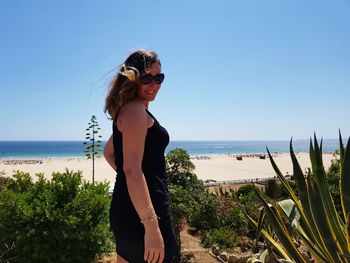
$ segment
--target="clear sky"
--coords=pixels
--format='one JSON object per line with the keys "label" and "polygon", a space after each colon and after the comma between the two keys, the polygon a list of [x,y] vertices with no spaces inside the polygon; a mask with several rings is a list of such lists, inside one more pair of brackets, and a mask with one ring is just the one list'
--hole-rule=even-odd
{"label": "clear sky", "polygon": [[102,112],[109,82],[125,58],[134,50],[139,48],[155,50],[159,55],[166,78],[156,99],[150,106],[150,110],[168,130],[172,140],[273,140],[306,139],[315,132],[325,138],[337,138],[339,128],[345,137],[350,135],[350,0],[221,0],[213,1],[186,0],[166,1],[70,0],[50,1],[0,0],[0,140],[83,140],[90,117],[95,114],[100,124],[104,141],[110,136],[112,124]]}

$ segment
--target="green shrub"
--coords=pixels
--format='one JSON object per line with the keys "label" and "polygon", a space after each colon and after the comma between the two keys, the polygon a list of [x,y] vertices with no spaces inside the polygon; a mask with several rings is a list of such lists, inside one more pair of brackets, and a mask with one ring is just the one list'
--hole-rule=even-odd
{"label": "green shrub", "polygon": [[192,212],[192,216],[189,218],[189,222],[190,226],[194,227],[199,230],[205,231],[209,231],[211,229],[218,227],[219,223],[219,218],[218,213],[220,209],[220,203],[218,198],[215,194],[211,193],[205,193],[207,194],[203,194],[197,208]]}
{"label": "green shrub", "polygon": [[248,194],[253,192],[254,193],[255,186],[251,184],[247,184],[242,186],[237,190],[236,195],[238,197],[240,197],[248,195]]}
{"label": "green shrub", "polygon": [[184,150],[180,148],[176,148],[166,154],[166,167],[167,173],[178,174],[188,173],[193,171],[195,167],[193,163],[191,162],[190,157],[186,150]]}
{"label": "green shrub", "polygon": [[265,194],[269,197],[273,199],[277,199],[281,194],[281,187],[278,181],[274,179],[268,179],[266,183]]}
{"label": "green shrub", "polygon": [[339,187],[340,177],[340,165],[339,154],[339,150],[338,150],[333,154],[335,158],[331,161],[331,165],[328,170],[326,179],[329,186],[330,193],[333,199],[336,209],[338,213],[343,213],[341,203],[340,191]]}
{"label": "green shrub", "polygon": [[221,192],[218,198],[220,204],[219,208],[217,212],[218,218],[218,224],[213,228],[227,227],[231,228],[237,232],[241,235],[246,235],[248,223],[243,213],[237,204],[234,200],[232,193],[226,192]]}
{"label": "green shrub", "polygon": [[[244,208],[254,220],[258,221],[259,211],[261,207],[260,201],[257,196],[254,189],[256,188],[259,189],[258,187],[251,185],[253,187],[247,188],[250,190],[248,191],[243,191],[244,194],[237,195],[242,187],[238,190],[236,196],[235,200],[235,204],[239,207],[240,211],[242,212],[241,207],[243,206]],[[256,238],[256,228],[251,224],[249,222],[245,216],[243,214],[244,218],[241,219],[241,228],[239,231],[240,235],[244,234],[252,238]],[[265,195],[264,196],[267,200],[271,200],[270,198]],[[238,218],[241,218],[242,214],[242,213],[240,213]],[[244,185],[243,190],[247,189]],[[237,204],[239,203],[240,205]]]}
{"label": "green shrub", "polygon": [[9,177],[5,177],[0,175],[0,191],[6,188],[7,188],[8,182],[9,184],[10,179]]}
{"label": "green shrub", "polygon": [[[299,195],[297,196],[284,177],[274,161],[270,153],[268,152],[271,163],[281,183],[289,194],[289,199],[283,200],[271,205],[257,190],[257,195],[263,205],[262,213],[260,219],[265,217],[265,220],[254,220],[245,212],[250,221],[264,238],[267,244],[269,244],[269,249],[263,252],[259,257],[261,259],[270,256],[277,257],[275,262],[310,262],[309,257],[313,257],[312,261],[315,261],[324,263],[349,262],[350,256],[350,201],[350,139],[345,148],[339,131],[340,154],[339,169],[340,167],[339,179],[340,201],[343,212],[339,213],[336,208],[335,204],[330,192],[329,181],[337,181],[336,178],[327,177],[322,160],[322,140],[319,145],[315,134],[313,142],[310,139],[310,153],[311,169],[307,169],[307,174],[305,175],[294,153],[291,140],[290,145],[290,153],[293,165],[293,175],[299,191]],[[299,239],[308,251],[309,256],[305,259],[305,254],[300,252]],[[250,261],[258,262],[251,257]],[[264,260],[261,262],[268,262]]]}
{"label": "green shrub", "polygon": [[223,227],[224,228],[214,229],[206,233],[203,240],[202,239],[202,244],[207,248],[212,247],[214,244],[219,246],[221,249],[225,249],[230,248],[236,246],[241,242],[240,238],[237,233],[233,230],[232,229]]}
{"label": "green shrub", "polygon": [[339,186],[340,177],[339,173],[331,173],[327,174],[327,182],[329,186],[329,190],[331,195],[336,209],[338,213],[343,213],[341,203],[340,191]]}
{"label": "green shrub", "polygon": [[[27,173],[19,171],[17,171],[12,177],[14,178],[9,178],[7,184],[7,188],[14,191],[15,192],[19,193],[28,192],[32,189],[34,184],[33,183],[31,176]],[[43,176],[40,173],[39,177]]]}
{"label": "green shrub", "polygon": [[40,262],[90,262],[94,259],[95,255],[110,251],[111,247],[111,234],[108,223],[108,217],[110,200],[108,194],[108,183],[91,184],[87,182],[82,182],[81,172],[67,171],[63,173],[54,173],[50,181],[39,175],[38,181],[34,183],[28,173],[17,172],[5,190],[0,191],[0,235],[6,244],[15,243],[15,249],[10,253],[16,257],[13,262]]}
{"label": "green shrub", "polygon": [[[288,191],[282,186],[279,180],[275,179],[268,179],[267,182],[265,190],[265,195],[270,198],[276,201],[283,199],[285,199],[289,197]],[[285,180],[297,196],[298,195],[298,191],[295,182],[291,180]]]}
{"label": "green shrub", "polygon": [[191,213],[194,208],[195,204],[195,203],[190,193],[183,188],[179,186],[175,186],[171,185],[169,188],[170,198],[170,205],[174,223],[177,224],[182,224],[188,217]]}

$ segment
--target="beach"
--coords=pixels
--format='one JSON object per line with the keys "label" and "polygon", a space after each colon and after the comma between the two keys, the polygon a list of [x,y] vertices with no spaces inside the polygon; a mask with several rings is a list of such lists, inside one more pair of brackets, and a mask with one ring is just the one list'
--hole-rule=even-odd
{"label": "beach", "polygon": [[[238,180],[246,180],[275,177],[275,174],[268,157],[262,159],[256,154],[241,156],[243,160],[237,160],[237,155],[221,154],[211,155],[199,156],[192,156],[191,159],[195,166],[195,172],[198,178],[204,181],[209,180],[213,180],[219,182]],[[52,172],[64,172],[66,168],[70,170],[78,171],[79,170],[83,172],[83,179],[92,181],[92,160],[88,160],[83,158],[78,158],[59,157],[55,158],[46,158],[26,159],[27,161],[19,159],[14,160],[4,159],[0,161],[0,174],[6,176],[10,176],[17,170],[28,172],[36,180],[35,174],[43,172],[46,178],[51,178]],[[114,183],[116,174],[103,157],[100,159],[95,160],[95,181],[100,182],[107,181],[111,184]],[[285,175],[292,175],[293,173],[290,155],[286,153],[281,153],[272,155],[281,172]],[[303,170],[310,166],[309,153],[297,153],[296,156]],[[324,165],[326,169],[330,166],[333,155],[326,152],[323,156]]]}
{"label": "beach", "polygon": [[[243,156],[241,160],[237,160],[236,155],[216,155],[210,156],[210,159],[192,159],[192,161],[196,167],[195,171],[199,179],[205,180],[210,179],[218,181],[237,180],[269,178],[276,176],[268,156],[264,159],[260,159],[258,154],[252,154],[247,157]],[[289,153],[281,153],[279,154],[273,154],[273,158],[283,175],[287,176],[293,174],[293,168],[291,159]],[[309,155],[308,153],[296,153],[296,156],[303,171],[307,168],[311,167]],[[323,162],[326,169],[330,166],[332,158],[334,158],[332,153],[323,154]]]}

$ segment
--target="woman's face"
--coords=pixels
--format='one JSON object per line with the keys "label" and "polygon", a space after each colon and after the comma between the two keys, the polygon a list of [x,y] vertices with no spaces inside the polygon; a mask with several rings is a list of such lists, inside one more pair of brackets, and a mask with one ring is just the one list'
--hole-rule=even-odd
{"label": "woman's face", "polygon": [[[155,98],[161,86],[161,84],[157,84],[154,79],[148,84],[143,84],[141,83],[139,90],[139,98],[148,104],[149,101],[153,101]],[[157,63],[153,63],[150,70],[149,75],[150,73],[153,77],[160,73],[161,73],[161,66]]]}

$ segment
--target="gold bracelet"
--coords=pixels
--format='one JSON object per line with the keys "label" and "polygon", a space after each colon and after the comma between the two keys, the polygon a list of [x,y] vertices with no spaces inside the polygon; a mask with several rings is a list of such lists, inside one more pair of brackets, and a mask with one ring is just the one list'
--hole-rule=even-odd
{"label": "gold bracelet", "polygon": [[160,219],[161,218],[156,215],[153,216],[149,217],[148,217],[144,219],[141,219],[141,223],[143,224],[147,223],[152,222],[156,219]]}

